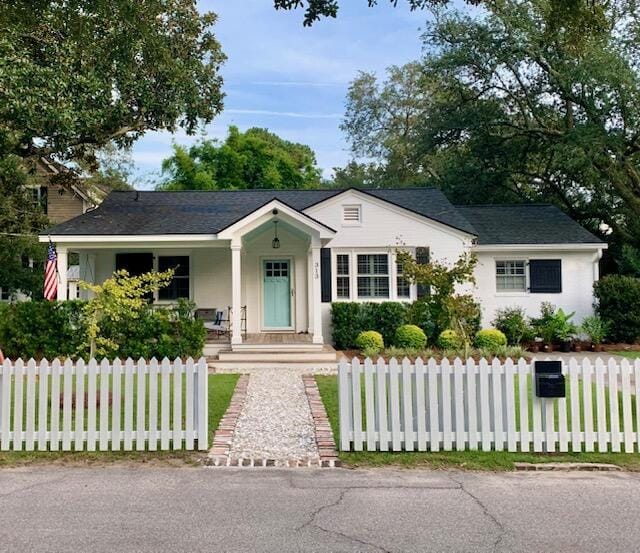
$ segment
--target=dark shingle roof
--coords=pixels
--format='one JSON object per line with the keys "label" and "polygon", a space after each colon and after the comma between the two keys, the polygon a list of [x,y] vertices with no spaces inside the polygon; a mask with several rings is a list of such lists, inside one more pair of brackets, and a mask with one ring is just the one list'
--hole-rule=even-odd
{"label": "dark shingle roof", "polygon": [[458,210],[477,230],[479,245],[494,244],[552,244],[567,243],[571,244],[590,243],[603,243],[600,239],[581,226],[555,206],[547,204],[499,204],[491,205],[456,206]]}
{"label": "dark shingle roof", "polygon": [[[293,208],[301,211],[344,192],[343,190],[270,190],[254,189],[236,191],[138,192],[134,191],[112,192],[98,208],[47,230],[51,235],[145,235],[168,234],[215,234],[274,199],[278,199]],[[449,226],[477,236],[479,244],[546,244],[569,243],[601,243],[601,240],[579,225],[555,206],[544,204],[517,204],[462,206],[453,206],[439,189],[432,188],[401,188],[397,189],[367,189],[362,192]]]}
{"label": "dark shingle roof", "polygon": [[[272,200],[277,199],[300,211],[342,193],[344,190],[267,190],[256,189],[239,191],[181,192],[112,192],[98,208],[48,230],[49,235],[129,235],[180,234],[206,234],[217,233]],[[430,188],[413,189],[370,189],[363,192],[444,224],[474,235],[476,230],[453,206],[438,189]]]}

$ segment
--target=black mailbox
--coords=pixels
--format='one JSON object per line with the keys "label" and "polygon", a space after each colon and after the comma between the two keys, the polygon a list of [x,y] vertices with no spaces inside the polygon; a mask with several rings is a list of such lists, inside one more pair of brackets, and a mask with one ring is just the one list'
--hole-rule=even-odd
{"label": "black mailbox", "polygon": [[543,398],[562,398],[566,397],[565,380],[562,370],[562,365],[561,361],[535,361],[535,380],[536,396]]}

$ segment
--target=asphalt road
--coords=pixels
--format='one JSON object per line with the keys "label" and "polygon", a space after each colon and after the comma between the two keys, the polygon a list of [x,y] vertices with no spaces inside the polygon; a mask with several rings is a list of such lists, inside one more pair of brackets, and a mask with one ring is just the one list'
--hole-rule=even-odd
{"label": "asphalt road", "polygon": [[183,468],[45,468],[0,470],[0,551],[129,552],[165,551],[250,552],[378,552],[382,551],[451,552],[628,552],[640,550],[640,475],[621,473],[478,473],[378,470],[374,471]]}

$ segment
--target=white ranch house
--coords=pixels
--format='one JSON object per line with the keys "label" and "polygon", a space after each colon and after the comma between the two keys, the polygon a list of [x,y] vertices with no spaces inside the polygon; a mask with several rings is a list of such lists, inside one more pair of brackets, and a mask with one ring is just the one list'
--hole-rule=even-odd
{"label": "white ranch house", "polygon": [[98,208],[51,228],[40,240],[56,243],[61,278],[59,299],[66,299],[68,253],[77,252],[80,258],[80,279],[99,283],[121,267],[133,273],[177,267],[173,283],[154,298],[158,304],[189,298],[202,310],[231,309],[231,348],[239,348],[247,336],[283,334],[288,336],[309,334],[308,341],[318,345],[331,341],[330,302],[349,301],[411,301],[421,292],[399,275],[395,257],[399,248],[411,251],[419,261],[437,260],[454,261],[464,252],[475,252],[479,258],[474,294],[483,306],[483,324],[488,326],[498,308],[519,304],[534,316],[543,300],[574,312],[578,321],[592,312],[592,285],[598,278],[598,264],[606,244],[551,205],[515,205],[453,206],[437,188],[412,189],[338,190],[256,190],[200,192],[112,192]]}

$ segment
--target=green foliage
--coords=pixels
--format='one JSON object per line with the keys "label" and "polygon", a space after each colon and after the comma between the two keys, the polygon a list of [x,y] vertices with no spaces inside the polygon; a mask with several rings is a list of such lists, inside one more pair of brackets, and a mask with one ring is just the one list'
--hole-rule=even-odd
{"label": "green foliage", "polygon": [[515,306],[497,310],[496,315],[492,323],[494,327],[503,332],[507,339],[508,345],[516,346],[533,339],[533,330],[530,325],[526,316],[523,308]]}
{"label": "green foliage", "polygon": [[0,304],[0,348],[8,358],[32,358],[74,357],[83,341],[84,315],[84,302],[74,301],[61,302],[39,301],[27,301],[10,304]]}
{"label": "green foliage", "polygon": [[[339,177],[373,182],[378,186],[411,183],[437,186],[458,203],[552,202],[598,235],[601,222],[606,222],[614,232],[606,240],[621,246],[625,241],[640,248],[640,150],[638,139],[640,124],[640,74],[637,61],[640,38],[640,11],[635,0],[596,2],[589,0],[505,0],[483,3],[485,8],[479,15],[443,9],[426,27],[423,58],[400,67],[391,67],[383,78],[361,72],[351,83],[343,127],[356,160]],[[609,250],[616,255],[623,250],[619,247]],[[637,268],[637,255],[631,264]]]}
{"label": "green foliage", "polygon": [[577,332],[578,328],[571,321],[575,313],[565,313],[561,308],[557,309],[555,306],[548,302],[542,302],[540,310],[540,317],[531,320],[535,332],[547,343],[562,342],[570,340],[572,336]]}
{"label": "green foliage", "polygon": [[[63,357],[76,358],[80,353],[86,358],[86,337],[88,330],[87,303],[80,301],[52,302],[46,301],[30,301],[11,304],[0,304],[0,347],[8,358],[45,358]],[[118,345],[117,349],[99,352],[109,358],[159,358],[196,357],[201,354],[207,334],[202,322],[193,316],[194,304],[181,300],[177,305],[164,308],[155,308],[146,304],[135,318],[125,317],[116,321],[107,317],[101,321],[101,335],[107,341]]]}
{"label": "green foliage", "polygon": [[371,330],[361,332],[357,337],[355,342],[357,347],[368,355],[372,353],[376,354],[384,349],[384,341],[382,335],[378,332]]}
{"label": "green foliage", "polygon": [[455,350],[460,349],[463,345],[464,341],[456,331],[452,329],[444,329],[440,334],[438,338],[438,346],[444,350]]}
{"label": "green foliage", "polygon": [[628,276],[614,275],[609,275],[594,284],[594,295],[596,299],[596,311],[603,321],[611,327],[607,337],[614,341],[633,343],[640,338],[640,279]]}
{"label": "green foliage", "polygon": [[451,265],[433,260],[427,264],[419,264],[407,251],[399,251],[398,256],[398,262],[403,266],[403,274],[412,282],[431,290],[430,296],[423,301],[428,303],[432,319],[440,330],[449,327],[456,330],[466,345],[471,343],[473,335],[479,326],[481,314],[479,305],[472,296],[456,293],[457,286],[475,282],[473,271],[477,263],[477,258],[473,255],[463,254]]}
{"label": "green foliage", "polygon": [[495,350],[501,347],[507,346],[507,338],[504,333],[497,329],[483,329],[477,332],[475,338],[475,345],[479,348],[487,348]]}
{"label": "green foliage", "polygon": [[585,317],[579,329],[586,334],[593,343],[597,345],[602,343],[609,331],[611,325],[596,315],[594,315]]}
{"label": "green foliage", "polygon": [[385,343],[393,343],[395,336],[396,329],[406,321],[409,308],[408,304],[400,302],[383,302],[379,303],[371,302],[334,302],[332,306],[332,317],[333,339],[334,345],[339,349],[348,349],[356,346],[356,338],[360,332],[370,329],[374,329],[382,335]]}
{"label": "green foliage", "polygon": [[425,347],[427,343],[427,338],[423,330],[418,326],[410,324],[400,326],[396,331],[395,338],[395,345],[400,348],[409,348],[420,349]]}
{"label": "green foliage", "polygon": [[221,143],[215,140],[204,140],[187,149],[175,144],[173,156],[163,161],[163,172],[168,175],[166,182],[160,184],[157,189],[166,190],[208,190],[258,188],[271,189],[300,189],[317,188],[321,181],[321,172],[317,165],[315,154],[308,146],[287,141],[264,129],[252,128],[243,133],[235,126],[231,126],[226,140]]}
{"label": "green foliage", "polygon": [[[86,328],[87,334],[83,348],[88,352],[90,357],[112,357],[118,354],[120,341],[115,339],[116,329],[139,325],[143,327],[149,324],[151,320],[148,311],[148,295],[157,291],[171,282],[174,273],[172,269],[161,273],[151,272],[136,276],[130,276],[126,270],[119,270],[101,284],[91,284],[83,281],[79,283],[81,289],[89,290],[92,294],[92,299],[85,305]],[[111,332],[102,326],[111,325]]]}
{"label": "green foliage", "polygon": [[426,336],[428,342],[435,342],[438,334],[436,324],[432,312],[432,305],[427,301],[420,299],[407,306],[406,323],[415,325],[422,329]]}

